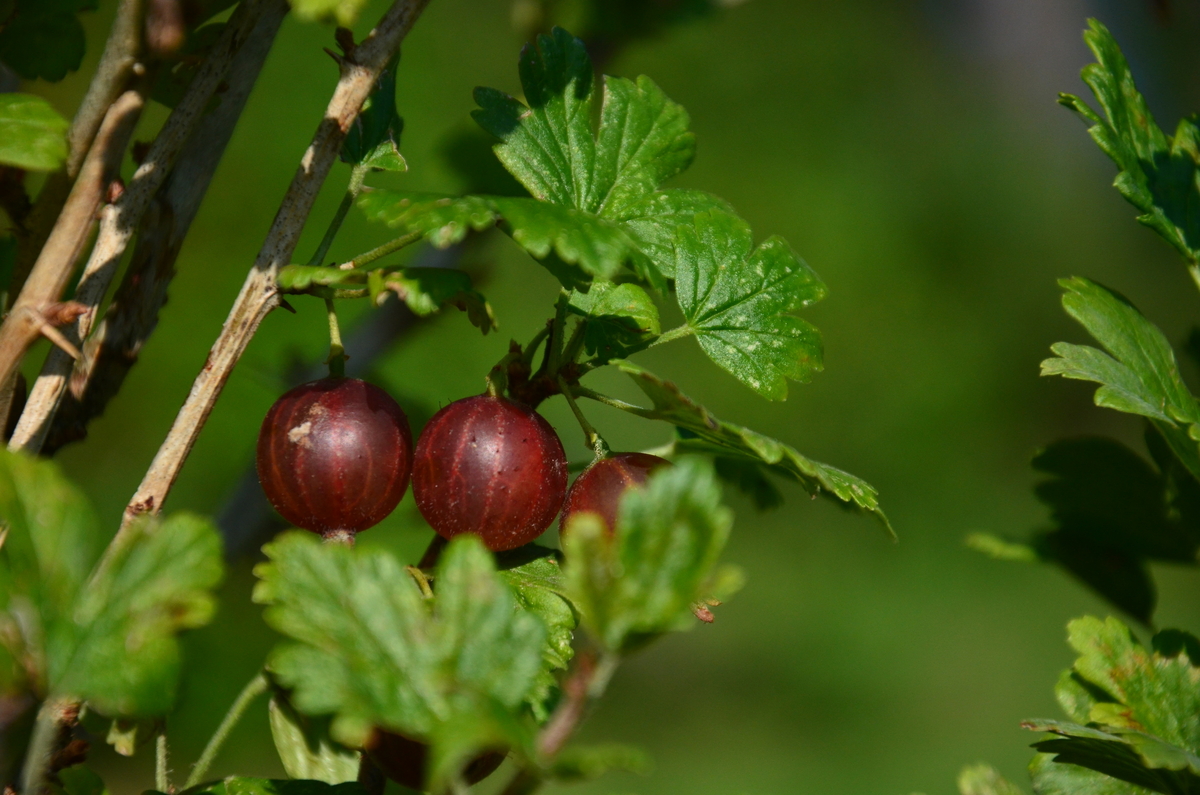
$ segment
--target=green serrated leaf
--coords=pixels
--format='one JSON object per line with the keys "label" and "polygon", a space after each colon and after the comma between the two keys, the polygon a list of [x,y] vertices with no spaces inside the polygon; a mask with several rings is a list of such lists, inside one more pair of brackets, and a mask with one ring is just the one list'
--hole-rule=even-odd
{"label": "green serrated leaf", "polygon": [[674,383],[663,380],[632,362],[621,361],[614,364],[628,374],[653,403],[653,409],[639,409],[638,415],[672,423],[681,431],[680,438],[675,444],[676,449],[685,452],[697,452],[752,463],[798,482],[811,494],[830,496],[845,504],[870,512],[883,524],[888,533],[895,534],[879,506],[877,491],[866,482],[838,469],[809,459],[788,445],[741,426],[719,420],[706,409],[682,393]]}
{"label": "green serrated leaf", "polygon": [[984,763],[964,767],[960,773],[957,782],[960,795],[1023,795],[1023,791],[1018,787],[1005,779],[996,769]]}
{"label": "green serrated leaf", "polygon": [[1077,277],[1060,281],[1066,291],[1063,306],[1109,353],[1091,347],[1058,343],[1050,348],[1058,356],[1042,362],[1042,374],[1101,383],[1094,399],[1097,405],[1150,418],[1182,463],[1200,479],[1200,448],[1190,435],[1200,436],[1200,407],[1183,382],[1173,351],[1162,332],[1152,324],[1124,297],[1087,279]]}
{"label": "green serrated leaf", "polygon": [[544,666],[529,700],[536,720],[543,722],[548,719],[559,687],[554,671],[565,671],[574,654],[572,643],[578,619],[565,594],[566,587],[558,557],[553,550],[529,544],[498,556],[501,577],[512,590],[520,608],[539,617],[547,630],[547,638],[542,650]]}
{"label": "green serrated leaf", "polygon": [[399,151],[398,144],[404,123],[396,111],[395,94],[396,71],[399,60],[399,55],[393,57],[382,72],[374,88],[348,132],[340,153],[341,160],[353,164],[361,164],[374,169],[399,172],[407,171],[407,165]]}
{"label": "green serrated leaf", "polygon": [[711,464],[699,458],[685,457],[651,475],[644,489],[630,490],[622,501],[615,534],[607,534],[593,515],[585,513],[574,519],[564,540],[567,564],[564,570],[570,598],[580,611],[582,623],[597,641],[610,652],[625,651],[665,632],[687,628],[695,624],[691,606],[712,593],[718,576],[716,564],[732,524],[732,513],[721,504],[720,491]]}
{"label": "green serrated leaf", "polygon": [[1168,138],[1155,122],[1142,95],[1137,91],[1129,66],[1111,33],[1093,18],[1083,36],[1098,62],[1085,67],[1081,75],[1100,103],[1103,118],[1079,98],[1068,94],[1060,94],[1060,102],[1076,112],[1090,124],[1089,134],[1121,170],[1113,186],[1142,213],[1138,220],[1156,231],[1194,265],[1200,262],[1200,128],[1195,117],[1181,119],[1174,136]]}
{"label": "green serrated leaf", "polygon": [[27,80],[41,79],[56,82],[80,67],[86,45],[85,32],[75,13],[85,9],[77,3],[60,0],[18,0],[15,15],[0,30],[0,59],[21,77]]}
{"label": "green serrated leaf", "polygon": [[668,189],[652,193],[623,208],[618,219],[642,252],[653,262],[655,271],[667,278],[675,278],[678,267],[675,233],[677,226],[693,224],[697,213],[707,213],[735,215],[733,207],[720,198],[702,191],[685,189]]}
{"label": "green serrated leaf", "polygon": [[477,704],[474,712],[461,712],[436,726],[431,739],[427,774],[429,790],[434,792],[451,791],[459,788],[453,786],[463,770],[482,754],[493,752],[513,753],[524,761],[533,757],[534,732],[528,723],[522,720],[504,705],[492,700],[485,700]]}
{"label": "green serrated leaf", "polygon": [[47,629],[47,675],[52,693],[88,701],[105,714],[117,716],[153,716],[165,714],[173,703],[179,675],[180,653],[176,632],[204,625],[211,618],[215,603],[210,592],[223,577],[222,546],[219,534],[209,521],[187,513],[178,513],[160,521],[151,517],[139,520],[107,566],[93,576],[80,593],[69,619],[55,622]]}
{"label": "green serrated leaf", "polygon": [[229,777],[222,780],[201,785],[185,791],[189,795],[365,795],[365,790],[356,782],[349,782],[333,785],[314,780],[282,780],[240,777]]}
{"label": "green serrated leaf", "polygon": [[65,161],[68,153],[66,134],[69,124],[45,99],[25,94],[0,94],[0,163],[30,170],[50,171],[58,169]]}
{"label": "green serrated leaf", "polygon": [[281,761],[289,776],[294,779],[309,779],[335,784],[357,780],[361,761],[359,752],[341,745],[329,736],[329,718],[312,718],[300,715],[283,696],[277,693],[269,703],[269,715],[272,737]]}
{"label": "green serrated leaf", "polygon": [[567,309],[587,319],[584,329],[584,345],[589,354],[597,355],[604,361],[626,355],[633,349],[643,346],[658,336],[661,331],[657,306],[643,288],[633,284],[615,284],[598,282],[587,292],[572,291]]}
{"label": "green serrated leaf", "polygon": [[347,745],[361,747],[375,726],[418,738],[430,738],[439,725],[461,714],[476,715],[482,703],[498,703],[513,711],[529,697],[543,668],[542,652],[546,631],[539,618],[517,609],[517,602],[497,573],[492,559],[475,536],[456,538],[445,550],[436,576],[437,596],[431,609],[403,567],[388,551],[326,546],[308,533],[287,533],[265,547],[269,561],[255,569],[260,578],[253,599],[267,606],[267,623],[294,641],[276,648],[268,664],[278,680],[292,691],[292,704],[304,715],[334,715],[331,736]]}
{"label": "green serrated leaf", "polygon": [[1034,792],[1038,795],[1147,795],[1153,791],[1078,765],[1057,763],[1053,754],[1038,753],[1030,764],[1030,774],[1032,779]]}
{"label": "green serrated leaf", "polygon": [[780,237],[770,238],[754,250],[751,228],[738,217],[723,213],[702,213],[695,216],[693,224],[676,227],[676,294],[688,326],[711,359],[767,399],[781,400],[787,397],[787,378],[803,382],[822,369],[822,341],[816,327],[790,314],[823,298],[826,286]]}
{"label": "green serrated leaf", "polygon": [[354,23],[367,0],[289,0],[292,7],[298,17],[306,21],[334,22],[341,27],[348,27]]}
{"label": "green serrated leaf", "polygon": [[719,456],[714,459],[716,473],[723,481],[732,485],[751,498],[758,510],[765,511],[780,507],[784,501],[783,495],[769,478],[760,465],[751,461]]}

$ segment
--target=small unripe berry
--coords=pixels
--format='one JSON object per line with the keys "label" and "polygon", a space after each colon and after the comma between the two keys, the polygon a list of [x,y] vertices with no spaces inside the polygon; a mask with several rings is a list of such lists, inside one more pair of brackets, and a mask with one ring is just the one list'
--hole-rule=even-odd
{"label": "small unripe berry", "polygon": [[615,531],[621,497],[630,489],[641,487],[653,471],[664,466],[671,466],[670,462],[657,456],[636,452],[615,454],[596,461],[577,477],[567,496],[560,523],[560,533],[566,530],[572,517],[581,512],[597,514],[609,535]]}
{"label": "small unripe berry", "polygon": [[548,422],[530,407],[487,394],[461,399],[443,408],[428,422],[417,443],[413,472],[414,499],[422,515],[439,534],[448,539],[465,532],[478,534],[491,551],[510,550],[532,541],[550,525],[563,503],[567,482],[567,465],[561,442]]}
{"label": "small unripe berry", "polygon": [[380,522],[396,507],[408,486],[412,460],[412,438],[406,414],[386,392],[361,380],[331,377],[304,384],[285,393],[269,410],[261,428],[257,448],[257,470],[264,492],[275,509],[292,525],[322,534],[356,533]]}

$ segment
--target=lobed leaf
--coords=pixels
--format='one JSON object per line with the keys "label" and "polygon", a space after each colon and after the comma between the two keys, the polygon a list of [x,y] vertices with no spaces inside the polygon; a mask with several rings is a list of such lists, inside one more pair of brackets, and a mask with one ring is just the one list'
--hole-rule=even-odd
{"label": "lobed leaf", "polygon": [[1183,382],[1173,351],[1162,332],[1152,324],[1124,297],[1090,280],[1077,277],[1059,281],[1066,291],[1063,300],[1064,308],[1107,350],[1108,354],[1091,347],[1057,343],[1051,349],[1058,357],[1042,361],[1042,374],[1091,381],[1101,384],[1094,397],[1096,405],[1144,416],[1151,420],[1180,460],[1196,477],[1200,479],[1200,449],[1195,441],[1200,435],[1200,407]]}
{"label": "lobed leaf", "polygon": [[788,445],[739,425],[719,420],[706,409],[681,392],[674,383],[663,380],[632,362],[620,361],[615,365],[631,377],[652,402],[653,409],[639,409],[639,415],[674,424],[680,432],[674,448],[682,452],[698,452],[762,468],[796,481],[813,496],[822,495],[834,497],[842,503],[871,513],[882,523],[889,534],[895,535],[879,504],[877,491],[866,482],[843,471],[807,458]]}
{"label": "lobed leaf", "polygon": [[629,492],[622,501],[615,534],[608,534],[592,514],[582,514],[573,520],[563,540],[568,563],[564,570],[569,596],[580,612],[582,623],[599,644],[611,652],[627,651],[662,633],[690,627],[696,623],[690,606],[713,593],[717,580],[724,577],[715,567],[732,525],[732,514],[721,504],[720,491],[711,465],[700,458],[681,458],[674,467],[664,468],[650,476],[645,488]]}
{"label": "lobed leaf", "polygon": [[814,326],[790,314],[819,300],[825,295],[825,285],[782,239],[774,236],[753,250],[753,237],[749,225],[735,216],[723,213],[696,214],[693,224],[676,228],[676,295],[688,326],[710,358],[760,395],[778,401],[787,397],[787,379],[806,381],[823,367],[821,336]]}
{"label": "lobed leaf", "polygon": [[1153,229],[1173,246],[1193,265],[1200,263],[1200,131],[1195,117],[1181,119],[1174,136],[1168,137],[1156,124],[1142,95],[1138,92],[1128,64],[1115,40],[1105,26],[1092,18],[1083,37],[1098,61],[1083,69],[1082,76],[1099,103],[1104,116],[1097,113],[1078,97],[1067,94],[1060,94],[1059,102],[1074,111],[1090,124],[1089,133],[1120,170],[1114,184],[1123,197],[1143,213],[1137,220]]}
{"label": "lobed leaf", "polygon": [[1148,565],[1152,560],[1194,564],[1200,545],[1200,484],[1175,461],[1156,432],[1147,433],[1147,441],[1160,469],[1115,440],[1097,437],[1063,440],[1051,445],[1034,457],[1034,468],[1052,476],[1035,487],[1038,498],[1050,508],[1054,527],[1036,532],[1028,543],[1016,544],[984,536],[973,537],[971,545],[997,558],[1044,561],[1056,564],[1073,574],[1107,600],[1148,626],[1157,598]]}
{"label": "lobed leaf", "polygon": [[209,521],[187,513],[176,513],[162,521],[148,517],[140,520],[106,567],[96,573],[79,594],[71,614],[47,627],[47,667],[51,693],[88,701],[104,714],[118,716],[155,716],[165,714],[173,703],[180,671],[180,649],[175,635],[181,630],[203,626],[211,617],[216,605],[211,592],[223,576],[221,536]]}
{"label": "lobed leaf", "polygon": [[69,124],[46,100],[31,95],[15,94],[0,94],[0,164],[9,165],[28,170],[51,171],[58,169],[65,162],[68,152],[66,134]]}
{"label": "lobed leaf", "polygon": [[436,576],[437,596],[432,606],[423,598],[402,565],[389,552],[324,545],[307,533],[287,533],[264,548],[270,561],[259,566],[254,600],[267,605],[267,623],[291,639],[271,655],[269,667],[280,682],[293,690],[292,704],[307,715],[334,715],[331,736],[348,745],[361,747],[375,726],[417,737],[430,738],[439,725],[466,715],[472,719],[494,702],[513,711],[531,695],[543,666],[542,651],[547,631],[538,618],[518,609],[516,600],[498,575],[492,558],[474,536],[457,539],[446,548]]}

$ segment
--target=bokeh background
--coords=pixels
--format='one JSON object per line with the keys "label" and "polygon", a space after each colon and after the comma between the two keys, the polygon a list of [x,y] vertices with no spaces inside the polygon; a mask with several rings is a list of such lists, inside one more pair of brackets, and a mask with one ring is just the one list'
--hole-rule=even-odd
{"label": "bokeh background", "polygon": [[[782,233],[828,283],[830,297],[804,314],[825,333],[827,370],[779,404],[766,404],[706,361],[692,340],[647,353],[641,359],[724,417],[752,426],[874,483],[901,539],[890,543],[875,524],[785,486],[786,506],[765,516],[731,493],[738,520],[726,557],[746,568],[748,584],[711,625],[668,639],[629,660],[583,733],[584,740],[640,743],[657,761],[650,777],[616,774],[572,789],[582,794],[951,793],[962,764],[986,759],[1023,784],[1032,737],[1017,725],[1024,717],[1057,716],[1052,684],[1073,657],[1064,642],[1067,619],[1107,608],[1056,569],[994,562],[963,547],[973,529],[1020,536],[1046,520],[1032,493],[1031,453],[1062,435],[1104,432],[1140,445],[1138,421],[1092,407],[1089,387],[1036,375],[1050,342],[1085,338],[1060,310],[1055,278],[1086,274],[1124,292],[1178,341],[1200,313],[1200,298],[1171,249],[1133,221],[1133,212],[1109,186],[1114,172],[1077,120],[1054,103],[1056,90],[1086,93],[1077,71],[1091,59],[1079,36],[1088,16],[1099,17],[1115,31],[1163,128],[1200,106],[1200,3],[1129,0],[753,0],[623,50],[607,71],[650,75],[691,113],[700,155],[677,185],[708,189],[730,200],[762,236]],[[85,440],[59,456],[113,528],[180,405],[244,277],[336,80],[329,28],[288,19],[189,237],[161,324],[122,392]],[[471,87],[485,84],[517,93],[518,35],[508,0],[433,0],[404,47],[397,88],[410,173],[382,180],[416,189],[459,191],[464,183],[446,157],[447,141],[470,127]],[[470,258],[503,329],[483,339],[454,309],[422,325],[380,361],[372,373],[419,416],[480,389],[510,336],[525,340],[548,316],[556,285],[546,272],[499,235]],[[319,358],[328,341],[318,300],[302,298],[267,319],[220,401],[167,506],[217,514],[252,460],[258,424],[297,363]],[[254,556],[233,560],[216,622],[187,636],[188,669],[171,732],[176,769],[193,760],[221,714],[275,641],[249,597]],[[279,775],[261,704],[239,728],[213,772]],[[1159,568],[1162,625],[1200,628],[1195,571]],[[97,56],[114,3],[104,1],[88,21],[90,53],[83,70],[59,85],[26,85],[71,114]],[[668,428],[585,406],[617,447],[647,448],[667,440]],[[390,521],[362,537],[415,558],[428,539],[408,500]],[[103,749],[93,755],[117,795],[152,785],[150,753],[123,767]],[[339,197],[349,168],[338,164],[296,256],[307,258]],[[352,216],[332,254],[348,257],[386,240],[386,232]],[[560,400],[544,406],[576,460],[586,457],[580,434]],[[619,376],[596,375],[596,387],[637,397]],[[158,106],[143,121],[145,139],[166,115]],[[384,6],[373,1],[357,29],[361,36]],[[364,307],[344,309],[350,326]]]}

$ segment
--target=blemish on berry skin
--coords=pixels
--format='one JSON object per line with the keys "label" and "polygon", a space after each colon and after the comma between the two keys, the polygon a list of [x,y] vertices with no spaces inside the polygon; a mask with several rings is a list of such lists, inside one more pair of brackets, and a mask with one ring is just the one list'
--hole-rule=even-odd
{"label": "blemish on berry skin", "polygon": [[292,428],[287,432],[288,440],[295,444],[299,444],[302,448],[311,449],[312,443],[309,437],[312,431],[312,421],[307,421],[299,425]]}

